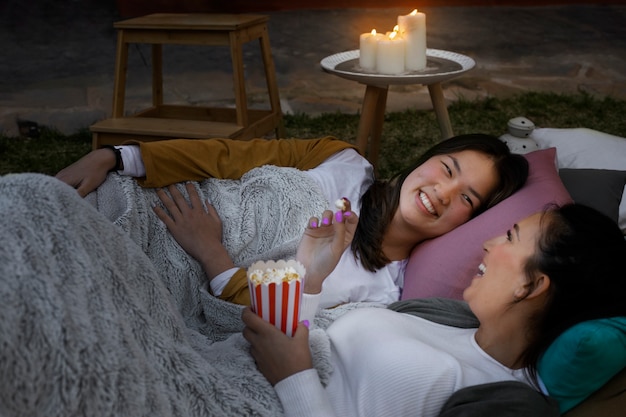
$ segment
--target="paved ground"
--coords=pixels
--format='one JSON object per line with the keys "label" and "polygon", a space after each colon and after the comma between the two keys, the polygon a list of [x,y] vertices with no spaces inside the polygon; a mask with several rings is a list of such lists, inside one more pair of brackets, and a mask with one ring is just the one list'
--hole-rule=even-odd
{"label": "paved ground", "polygon": [[[427,14],[428,47],[453,51],[469,56],[477,62],[476,67],[461,77],[444,84],[444,95],[448,101],[490,96],[502,97],[526,90],[558,92],[585,91],[594,95],[626,99],[626,5],[572,5],[537,7],[434,7],[421,10]],[[116,36],[112,24],[120,19],[111,1],[96,0],[46,1],[46,7],[38,8],[17,0],[7,0],[0,8],[0,131],[9,135],[17,134],[17,119],[26,119],[70,133],[110,115]],[[320,59],[335,53],[358,48],[358,34],[374,28],[391,29],[398,15],[410,12],[403,9],[342,9],[338,10],[296,10],[267,13],[283,111],[316,114],[324,112],[358,113],[365,86],[323,72],[319,65]],[[167,101],[181,103],[233,105],[229,56],[226,48],[165,46],[165,95]],[[126,109],[131,111],[145,107],[150,100],[149,71],[149,46],[141,45],[131,49]],[[260,106],[265,103],[264,82],[258,47],[255,42],[245,48],[248,89],[252,100]],[[427,89],[422,86],[391,87],[387,110],[430,107]]]}

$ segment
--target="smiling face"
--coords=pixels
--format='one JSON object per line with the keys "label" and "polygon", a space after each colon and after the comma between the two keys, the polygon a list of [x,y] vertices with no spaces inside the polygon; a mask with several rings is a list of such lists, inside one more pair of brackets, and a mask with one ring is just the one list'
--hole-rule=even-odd
{"label": "smiling face", "polygon": [[479,271],[468,288],[464,292],[463,297],[477,317],[482,322],[488,318],[497,319],[515,301],[524,298],[529,292],[529,279],[526,274],[525,267],[527,261],[536,251],[537,240],[541,232],[541,214],[535,214],[514,225],[505,235],[497,237],[485,242],[484,246],[485,254],[483,262],[479,267]]}
{"label": "smiling face", "polygon": [[434,156],[411,172],[406,178],[402,186],[399,205],[393,221],[410,233],[414,233],[420,241],[439,236],[453,229],[469,220],[476,209],[484,203],[488,195],[495,190],[498,183],[497,173],[492,160],[486,155],[476,151],[466,150],[461,152]]}

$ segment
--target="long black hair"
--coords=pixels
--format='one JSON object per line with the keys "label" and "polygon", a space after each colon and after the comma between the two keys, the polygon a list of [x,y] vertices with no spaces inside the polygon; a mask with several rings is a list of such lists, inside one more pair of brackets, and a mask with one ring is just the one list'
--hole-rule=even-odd
{"label": "long black hair", "polygon": [[626,240],[616,223],[610,218],[594,209],[578,204],[571,204],[560,207],[553,207],[542,213],[540,233],[535,252],[526,262],[525,272],[529,282],[539,273],[546,274],[551,280],[545,307],[533,317],[527,333],[531,342],[520,359],[532,378],[536,378],[536,365],[541,355],[560,334],[570,327],[583,321],[616,316],[626,316],[626,303],[624,299],[626,292]]}
{"label": "long black hair", "polygon": [[528,175],[528,163],[525,157],[511,153],[507,145],[494,136],[483,134],[468,134],[456,136],[440,142],[433,146],[417,159],[412,165],[395,175],[390,180],[376,180],[364,194],[361,198],[361,207],[359,223],[351,247],[353,252],[367,270],[375,271],[383,267],[391,261],[382,252],[383,237],[399,204],[400,193],[402,185],[409,174],[433,156],[445,154],[450,154],[468,150],[476,151],[486,155],[493,161],[499,179],[498,186],[487,198],[485,203],[480,206],[473,214],[475,216],[506,198],[523,186]]}

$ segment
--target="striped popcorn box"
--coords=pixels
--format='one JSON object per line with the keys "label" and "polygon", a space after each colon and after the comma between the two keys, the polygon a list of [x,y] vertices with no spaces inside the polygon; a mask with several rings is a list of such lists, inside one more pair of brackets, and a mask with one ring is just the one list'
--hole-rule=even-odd
{"label": "striped popcorn box", "polygon": [[287,335],[292,336],[299,322],[300,314],[300,307],[303,290],[303,281],[305,274],[305,269],[302,264],[294,260],[265,261],[260,261],[253,264],[249,267],[247,272],[252,308],[260,317],[273,324]]}

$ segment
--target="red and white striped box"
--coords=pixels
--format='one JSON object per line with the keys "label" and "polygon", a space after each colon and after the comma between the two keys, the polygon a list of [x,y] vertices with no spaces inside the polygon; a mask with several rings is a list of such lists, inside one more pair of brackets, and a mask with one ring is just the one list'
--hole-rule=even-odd
{"label": "red and white striped box", "polygon": [[305,272],[304,266],[295,260],[280,260],[278,261],[256,262],[249,267],[247,272],[252,308],[260,317],[274,325],[289,336],[293,335],[299,322]]}

